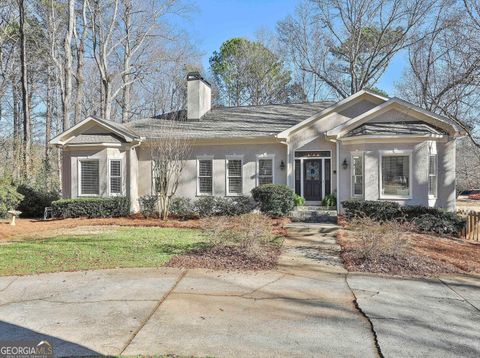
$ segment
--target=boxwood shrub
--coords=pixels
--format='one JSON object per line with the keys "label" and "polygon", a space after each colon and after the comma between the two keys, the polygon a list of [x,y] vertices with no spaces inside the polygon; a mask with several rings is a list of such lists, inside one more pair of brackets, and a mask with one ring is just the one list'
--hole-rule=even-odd
{"label": "boxwood shrub", "polygon": [[140,211],[145,218],[154,217],[158,217],[157,202],[157,197],[153,195],[146,195],[139,198]]}
{"label": "boxwood shrub", "polygon": [[104,218],[109,217],[117,217],[128,216],[130,213],[130,203],[128,197],[120,197],[97,198],[87,198],[63,199],[52,202],[52,216],[59,218],[76,218],[81,217],[96,218],[100,217]]}
{"label": "boxwood shrub", "polygon": [[55,191],[44,191],[35,189],[27,185],[20,185],[17,189],[18,192],[24,196],[22,200],[18,206],[18,210],[22,212],[21,216],[28,218],[38,218],[43,217],[45,208],[51,206],[52,202],[60,199],[59,193]]}
{"label": "boxwood shrub", "polygon": [[254,188],[251,192],[255,201],[259,203],[262,212],[271,216],[285,216],[295,207],[295,194],[293,190],[285,185],[271,184],[267,184]]}
{"label": "boxwood shrub", "polygon": [[464,218],[454,213],[434,208],[421,206],[400,206],[397,202],[379,201],[369,201],[349,200],[342,202],[347,218],[360,217],[368,217],[377,221],[386,221],[395,220],[407,222],[413,222],[419,231],[426,232],[431,232],[443,235],[449,235],[458,236],[465,226],[466,222]]}

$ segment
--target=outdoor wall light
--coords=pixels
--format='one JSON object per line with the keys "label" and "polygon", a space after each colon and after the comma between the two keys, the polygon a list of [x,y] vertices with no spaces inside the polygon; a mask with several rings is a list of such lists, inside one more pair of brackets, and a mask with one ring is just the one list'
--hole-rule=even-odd
{"label": "outdoor wall light", "polygon": [[280,169],[283,170],[285,169],[285,164],[283,160],[282,160],[280,164]]}
{"label": "outdoor wall light", "polygon": [[347,169],[348,167],[348,163],[346,158],[345,158],[342,164],[343,169]]}

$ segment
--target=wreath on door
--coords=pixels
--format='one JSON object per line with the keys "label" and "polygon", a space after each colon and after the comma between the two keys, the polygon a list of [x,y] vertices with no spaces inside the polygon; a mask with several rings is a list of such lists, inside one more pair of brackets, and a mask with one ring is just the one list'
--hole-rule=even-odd
{"label": "wreath on door", "polygon": [[307,180],[319,180],[320,176],[319,165],[319,163],[309,163],[311,162],[307,163]]}

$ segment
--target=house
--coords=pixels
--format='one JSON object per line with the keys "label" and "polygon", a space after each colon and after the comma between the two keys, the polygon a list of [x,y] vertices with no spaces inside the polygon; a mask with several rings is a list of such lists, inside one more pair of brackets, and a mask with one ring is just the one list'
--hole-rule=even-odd
{"label": "house", "polygon": [[64,148],[63,165],[63,196],[67,198],[120,195],[126,195],[131,199],[132,211],[139,211],[138,197],[152,193],[152,161],[148,143],[159,136],[167,120],[170,125],[171,135],[187,135],[192,144],[192,153],[183,170],[176,195],[183,197],[248,195],[254,187],[267,183],[286,184],[312,204],[319,203],[327,194],[335,194],[340,202],[347,199],[396,201],[403,205],[420,205],[455,210],[455,140],[465,134],[459,127],[445,118],[397,98],[387,98],[367,90],[363,90],[337,103],[327,101],[314,103],[247,106],[211,109],[211,86],[197,73],[188,73],[187,110],[158,117],[145,119],[122,124],[93,117],[88,118],[53,139],[50,144]]}

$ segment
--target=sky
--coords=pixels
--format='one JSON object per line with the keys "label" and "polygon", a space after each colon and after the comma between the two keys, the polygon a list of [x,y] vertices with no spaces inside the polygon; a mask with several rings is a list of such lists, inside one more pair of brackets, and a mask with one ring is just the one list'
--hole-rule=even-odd
{"label": "sky", "polygon": [[[203,53],[202,61],[204,68],[208,70],[208,59],[214,51],[218,49],[224,41],[234,37],[243,37],[254,39],[257,32],[263,29],[274,31],[277,22],[294,13],[295,7],[298,2],[293,0],[196,0],[195,10],[190,14],[188,19],[184,20],[181,25],[190,34],[199,50]],[[399,81],[406,62],[405,54],[399,54],[393,60],[387,71],[376,85],[390,95],[394,95],[394,83]]]}

